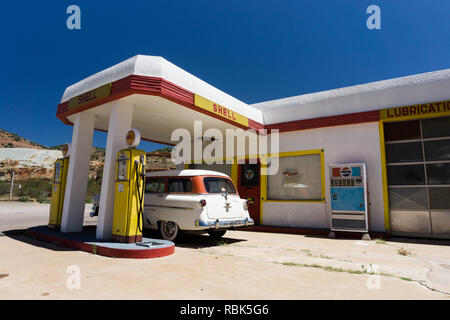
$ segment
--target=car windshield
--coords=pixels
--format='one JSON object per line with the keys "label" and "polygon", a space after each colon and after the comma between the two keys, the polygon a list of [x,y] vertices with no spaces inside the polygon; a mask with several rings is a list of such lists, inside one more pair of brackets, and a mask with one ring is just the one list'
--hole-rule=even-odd
{"label": "car windshield", "polygon": [[208,193],[220,193],[224,192],[231,193],[236,193],[236,190],[234,186],[232,181],[230,179],[217,177],[206,177],[205,176],[204,181],[205,188]]}

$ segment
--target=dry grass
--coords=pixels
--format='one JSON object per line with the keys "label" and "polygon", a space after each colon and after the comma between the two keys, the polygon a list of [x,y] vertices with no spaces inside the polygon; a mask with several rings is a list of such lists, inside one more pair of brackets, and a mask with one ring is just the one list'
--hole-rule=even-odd
{"label": "dry grass", "polygon": [[399,248],[397,252],[398,252],[398,254],[405,256],[407,256],[411,254],[411,252],[407,250],[402,247],[400,248]]}

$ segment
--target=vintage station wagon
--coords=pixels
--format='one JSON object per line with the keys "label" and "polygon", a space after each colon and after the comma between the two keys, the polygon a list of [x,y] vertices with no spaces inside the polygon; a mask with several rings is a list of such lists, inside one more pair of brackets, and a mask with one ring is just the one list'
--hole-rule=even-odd
{"label": "vintage station wagon", "polygon": [[145,195],[144,228],[153,229],[158,229],[164,239],[172,241],[176,240],[182,231],[194,231],[206,233],[213,237],[218,238],[224,235],[227,229],[231,229],[253,225],[254,221],[249,216],[247,200],[240,198],[235,186],[230,177],[220,172],[205,170],[186,169],[146,173]]}

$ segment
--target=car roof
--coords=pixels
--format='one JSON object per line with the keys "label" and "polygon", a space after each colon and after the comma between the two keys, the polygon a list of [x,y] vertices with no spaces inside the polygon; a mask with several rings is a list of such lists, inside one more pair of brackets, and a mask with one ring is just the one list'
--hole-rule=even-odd
{"label": "car roof", "polygon": [[158,171],[146,173],[146,177],[172,177],[176,176],[180,177],[187,176],[222,176],[227,178],[231,178],[229,176],[223,173],[216,171],[209,170],[193,169],[185,169],[183,170],[174,170]]}

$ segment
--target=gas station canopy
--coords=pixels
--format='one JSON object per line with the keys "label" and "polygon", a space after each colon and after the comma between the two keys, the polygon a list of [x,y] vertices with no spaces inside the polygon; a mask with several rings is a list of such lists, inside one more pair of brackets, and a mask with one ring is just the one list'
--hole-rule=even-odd
{"label": "gas station canopy", "polygon": [[171,63],[161,57],[138,55],[93,75],[68,87],[65,91],[57,110],[57,117],[66,124],[73,124],[75,115],[80,112],[86,111],[95,115],[95,130],[108,131],[108,125],[112,102],[120,99],[121,103],[133,106],[132,127],[140,130],[143,139],[168,144],[174,143],[170,140],[171,132],[177,128],[185,128],[189,130],[194,120],[201,120],[204,130],[211,128],[223,129],[239,127],[245,129],[252,128],[257,129],[263,127],[263,117],[260,111],[219,90]]}

